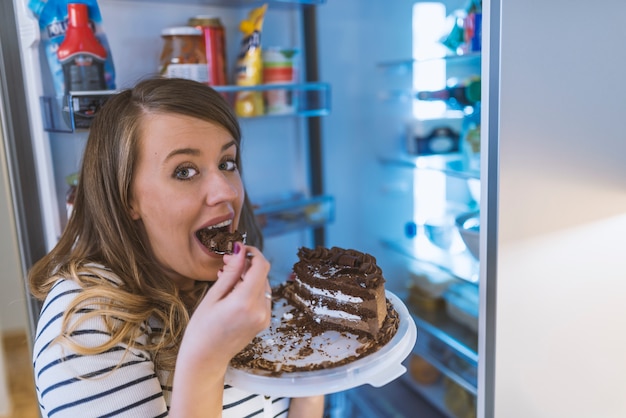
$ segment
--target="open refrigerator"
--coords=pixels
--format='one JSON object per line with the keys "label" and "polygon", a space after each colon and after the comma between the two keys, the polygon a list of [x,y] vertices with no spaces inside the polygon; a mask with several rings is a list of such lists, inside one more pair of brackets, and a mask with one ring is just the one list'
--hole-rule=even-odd
{"label": "open refrigerator", "polygon": [[[387,278],[387,288],[406,302],[418,327],[417,344],[406,362],[407,374],[382,387],[364,386],[329,396],[329,417],[469,417],[473,416],[552,417],[624,416],[626,405],[618,392],[626,366],[615,348],[625,342],[609,330],[626,326],[618,314],[623,286],[618,276],[625,267],[617,249],[626,245],[618,217],[626,211],[623,190],[624,166],[617,156],[624,155],[623,143],[607,121],[619,120],[617,98],[626,96],[621,85],[608,82],[625,63],[618,55],[607,59],[594,44],[610,45],[619,39],[619,22],[603,24],[626,14],[622,1],[610,0],[605,8],[577,8],[564,1],[542,6],[504,0],[483,2],[483,51],[465,51],[440,45],[468,10],[466,0],[431,2],[407,0],[268,0],[261,45],[298,50],[298,80],[280,87],[299,100],[291,113],[242,118],[244,179],[265,228],[266,254],[272,262],[271,280],[278,283],[288,277],[299,246],[321,245],[354,248],[375,255]],[[39,45],[39,28],[24,0],[0,4],[3,97],[8,132],[7,153],[24,272],[53,246],[66,220],[67,177],[78,169],[87,130],[74,128],[64,111],[73,100],[55,95]],[[182,24],[195,15],[218,16],[225,28],[228,75],[232,74],[241,36],[237,25],[260,0],[99,0],[99,7],[115,66],[117,89],[157,72],[164,28]],[[484,79],[481,105],[452,109],[444,103],[415,100],[419,91],[435,90],[479,75]],[[470,214],[480,221],[479,257],[474,256],[455,221]],[[581,294],[596,294],[586,280],[593,269],[564,261],[564,254],[602,266],[600,275],[594,274],[594,285],[613,290],[608,297],[581,300]],[[461,141],[472,118],[482,124],[480,155],[467,156]],[[601,352],[604,361],[583,370],[595,385],[583,381],[570,364]],[[590,108],[587,96],[601,87],[614,92]],[[451,143],[460,147],[417,151],[424,141]],[[231,84],[215,87],[231,97],[243,88]],[[574,316],[592,338],[580,339],[581,330],[571,325]],[[243,89],[263,93],[277,87],[264,84]],[[29,305],[31,325],[37,320],[38,305]],[[570,242],[593,241],[593,252]],[[555,32],[575,38],[576,43],[558,41]],[[594,60],[577,61],[582,46]],[[572,86],[588,89],[586,95],[572,95]],[[585,109],[584,118],[570,119]],[[536,98],[550,97],[550,104]]]}
{"label": "open refrigerator", "polygon": [[[237,95],[243,92],[265,96],[279,87],[286,92],[292,105],[289,111],[276,114],[267,111],[253,117],[240,117],[243,135],[244,180],[265,235],[265,253],[272,263],[271,280],[276,284],[288,279],[299,247],[322,245],[353,248],[374,254],[389,278],[387,288],[407,300],[407,267],[412,261],[382,238],[391,235],[392,241],[412,223],[417,200],[412,185],[406,194],[399,189],[415,182],[412,168],[401,167],[398,175],[395,158],[406,153],[407,129],[414,120],[412,99],[403,98],[414,90],[413,72],[415,36],[413,2],[401,1],[390,7],[384,2],[327,2],[318,0],[268,1],[261,32],[262,50],[281,49],[293,51],[294,80],[286,84],[235,85],[234,71],[243,36],[238,24],[264,1],[190,1],[100,0],[96,4],[101,16],[98,29],[104,31],[105,43],[112,55],[115,89],[121,89],[160,71],[165,28],[183,26],[194,16],[218,18],[224,30],[227,83],[213,86],[235,104]],[[15,0],[13,4],[21,65],[15,70],[23,80],[24,101],[13,106],[28,109],[28,120],[23,127],[30,144],[12,143],[16,163],[14,173],[32,172],[28,184],[14,186],[35,200],[39,211],[31,207],[22,220],[25,269],[54,245],[67,220],[68,194],[78,169],[88,130],[88,118],[82,108],[85,102],[96,110],[112,90],[58,93],[45,53],[45,41],[28,2]],[[350,391],[329,397],[329,415],[345,416],[367,396],[364,392]],[[449,11],[464,8],[464,4],[439,5],[439,36],[450,26]],[[383,191],[372,206],[359,185],[370,182]],[[437,77],[438,84],[429,83],[433,89],[446,86],[445,65]],[[380,216],[385,207],[395,207],[399,216]],[[33,328],[39,307],[34,302],[29,309]],[[425,409],[434,409],[417,394],[414,399]],[[384,410],[373,408],[371,414],[382,416]],[[408,392],[416,394],[408,377]],[[420,341],[428,335],[420,327]],[[335,220],[347,216],[350,222]],[[325,76],[336,79],[326,83]],[[363,100],[354,100],[354,92]],[[464,191],[460,199],[469,199]]]}

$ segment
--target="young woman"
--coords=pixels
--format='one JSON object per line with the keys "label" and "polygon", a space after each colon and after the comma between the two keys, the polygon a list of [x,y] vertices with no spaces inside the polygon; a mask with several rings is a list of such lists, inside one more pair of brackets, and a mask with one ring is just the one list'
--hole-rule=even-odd
{"label": "young woman", "polygon": [[[29,276],[31,291],[43,304],[34,343],[34,371],[41,412],[44,417],[130,416],[135,417],[242,417],[247,416],[322,417],[323,397],[267,399],[223,384],[229,360],[249,343],[254,336],[269,324],[271,313],[271,291],[267,278],[270,265],[259,249],[263,243],[241,180],[240,126],[225,100],[211,88],[186,79],[148,79],[110,98],[94,119],[86,146],[72,215],[56,247],[34,266]],[[237,242],[231,255],[219,255],[202,246],[197,232],[207,228],[246,232],[248,245]]]}

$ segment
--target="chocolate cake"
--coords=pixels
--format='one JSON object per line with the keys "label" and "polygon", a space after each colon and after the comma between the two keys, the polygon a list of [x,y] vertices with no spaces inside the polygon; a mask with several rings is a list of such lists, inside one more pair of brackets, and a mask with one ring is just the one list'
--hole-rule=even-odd
{"label": "chocolate cake", "polygon": [[301,248],[298,253],[299,260],[294,266],[294,284],[286,294],[291,303],[309,314],[318,323],[329,329],[351,332],[360,335],[365,334],[376,337],[387,315],[386,296],[382,271],[372,255],[349,249],[343,249],[338,247],[328,248],[319,247],[315,249]]}
{"label": "chocolate cake", "polygon": [[204,229],[199,231],[197,235],[200,240],[205,247],[214,252],[222,254],[231,254],[233,251],[235,241],[243,242],[245,241],[244,235],[237,231],[232,232],[225,231],[218,229]]}
{"label": "chocolate cake", "polygon": [[310,371],[331,368],[346,364],[375,352],[388,343],[396,335],[400,321],[398,314],[385,295],[384,285],[385,281],[374,257],[354,250],[347,250],[335,247],[329,249],[319,247],[315,250],[300,248],[298,255],[300,259],[294,266],[295,279],[282,284],[273,290],[272,318],[270,327],[258,334],[251,343],[230,362],[232,367],[251,371],[256,374],[273,376],[288,372]]}

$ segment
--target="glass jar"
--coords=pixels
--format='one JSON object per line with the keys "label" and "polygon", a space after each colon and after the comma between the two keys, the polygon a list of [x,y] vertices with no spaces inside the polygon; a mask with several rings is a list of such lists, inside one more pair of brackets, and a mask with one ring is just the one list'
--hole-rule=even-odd
{"label": "glass jar", "polygon": [[161,35],[164,41],[163,48],[160,59],[160,66],[159,73],[166,77],[174,78],[174,77],[194,80],[203,83],[208,83],[208,71],[206,54],[203,43],[203,33],[201,29],[189,26],[182,26],[166,28],[162,31]]}

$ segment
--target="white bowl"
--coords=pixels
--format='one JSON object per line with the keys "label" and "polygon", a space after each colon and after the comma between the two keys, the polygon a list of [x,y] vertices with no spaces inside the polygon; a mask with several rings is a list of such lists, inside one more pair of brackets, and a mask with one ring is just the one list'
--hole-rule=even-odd
{"label": "white bowl", "polygon": [[479,258],[479,245],[480,223],[480,213],[477,211],[462,214],[457,217],[455,221],[456,226],[460,234],[462,239],[470,253],[478,260]]}

